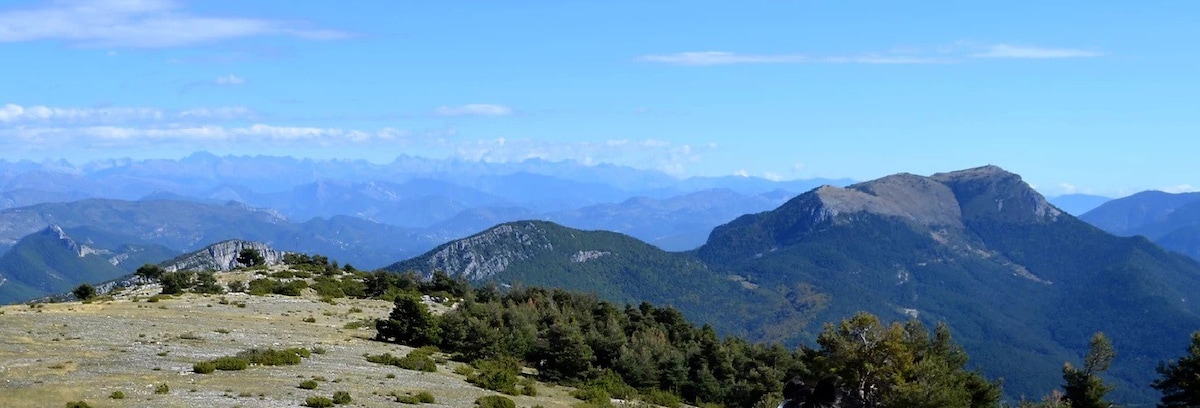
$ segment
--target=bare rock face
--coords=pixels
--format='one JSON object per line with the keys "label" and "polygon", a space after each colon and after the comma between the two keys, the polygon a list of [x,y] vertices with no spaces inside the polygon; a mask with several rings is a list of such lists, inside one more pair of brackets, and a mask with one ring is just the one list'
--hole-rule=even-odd
{"label": "bare rock face", "polygon": [[454,276],[461,276],[472,281],[484,280],[507,269],[509,265],[516,261],[529,259],[539,251],[553,251],[553,245],[546,237],[546,232],[533,223],[517,223],[500,225],[477,235],[453,242],[434,253],[428,259],[428,271],[440,270],[453,272]]}
{"label": "bare rock face", "polygon": [[96,249],[78,242],[67,234],[60,226],[53,224],[47,227],[46,233],[53,235],[57,235],[57,239],[61,242],[63,246],[81,258],[93,254],[102,255],[111,253],[109,251],[101,249]]}
{"label": "bare rock face", "polygon": [[958,200],[964,219],[988,219],[1009,222],[1053,222],[1064,214],[1023,181],[1020,176],[993,165],[974,168],[946,173],[933,174],[930,178],[951,188]]}
{"label": "bare rock face", "polygon": [[273,265],[281,263],[286,252],[275,250],[264,243],[238,240],[230,240],[217,243],[195,252],[181,256],[165,263],[163,267],[168,271],[191,270],[208,271],[228,271],[243,265],[236,261],[238,254],[244,249],[250,248],[258,251],[263,257],[267,265]]}
{"label": "bare rock face", "polygon": [[929,178],[903,173],[842,188],[827,186],[818,189],[816,193],[824,204],[824,214],[831,218],[839,214],[862,212],[906,218],[924,226],[961,226],[961,213],[953,192],[950,188]]}

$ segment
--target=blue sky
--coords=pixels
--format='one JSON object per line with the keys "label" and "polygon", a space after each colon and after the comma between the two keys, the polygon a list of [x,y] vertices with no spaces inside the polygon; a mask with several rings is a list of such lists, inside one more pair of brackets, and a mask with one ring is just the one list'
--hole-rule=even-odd
{"label": "blue sky", "polygon": [[64,158],[76,162],[115,157],[182,157],[193,151],[365,159],[384,163],[401,154],[503,161],[537,158],[632,165],[682,176],[744,174],[774,178],[845,177],[867,180],[896,172],[926,174],[994,163],[1019,174],[1049,196],[1072,192],[1121,195],[1144,189],[1192,190],[1200,184],[1198,92],[1200,88],[1200,2],[1009,2],[988,5],[980,2],[642,1],[263,1],[98,1],[0,1],[0,159]]}

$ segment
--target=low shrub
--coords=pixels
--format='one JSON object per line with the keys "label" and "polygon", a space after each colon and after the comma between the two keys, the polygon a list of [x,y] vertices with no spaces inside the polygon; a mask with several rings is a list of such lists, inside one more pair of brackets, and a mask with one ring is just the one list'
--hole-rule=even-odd
{"label": "low shrub", "polygon": [[334,406],[333,402],[330,398],[319,396],[309,396],[305,401],[304,407],[315,408],[329,408]]}
{"label": "low shrub", "polygon": [[316,321],[315,317],[310,316],[303,319],[302,320],[303,322],[310,323],[315,323]]}
{"label": "low shrub", "polygon": [[168,394],[170,391],[170,387],[165,383],[164,383],[157,386],[154,391],[155,394]]}
{"label": "low shrub", "polygon": [[605,390],[601,388],[588,386],[590,387],[583,387],[571,392],[570,395],[578,399],[588,402],[607,402],[611,401],[611,395]]}
{"label": "low shrub", "polygon": [[469,365],[464,364],[456,367],[453,371],[456,375],[457,374],[469,377],[473,375],[475,371],[473,367]]}
{"label": "low shrub", "polygon": [[395,398],[396,402],[406,404],[416,405],[422,402],[415,396],[409,395],[396,395]]}
{"label": "low shrub", "polygon": [[431,404],[436,402],[435,397],[428,391],[420,391],[416,396],[419,402],[423,403],[427,403]]}
{"label": "low shrub", "polygon": [[644,402],[655,405],[671,408],[678,408],[682,407],[682,399],[677,395],[668,391],[661,390],[654,388],[646,390],[640,394],[639,398]]}
{"label": "low shrub", "polygon": [[237,371],[244,370],[248,367],[250,363],[247,359],[227,356],[228,357],[223,357],[213,360],[212,362],[217,370],[226,371]]}
{"label": "low shrub", "polygon": [[306,380],[301,382],[298,386],[299,388],[304,389],[315,389],[319,386],[318,385],[317,381],[313,380]]}
{"label": "low shrub", "polygon": [[333,394],[332,399],[333,403],[339,405],[347,404],[353,401],[349,393],[345,391],[338,391]]}
{"label": "low shrub", "polygon": [[194,372],[200,374],[208,374],[213,373],[216,369],[216,364],[211,361],[202,361],[194,364],[193,369]]}
{"label": "low shrub", "polygon": [[124,399],[125,397],[125,393],[124,395],[123,391],[118,390],[110,394],[109,398],[112,399]]}
{"label": "low shrub", "polygon": [[516,387],[519,380],[520,364],[516,359],[509,357],[499,357],[491,359],[479,360],[474,362],[476,371],[466,379],[467,381],[480,387],[510,395],[520,395]]}
{"label": "low shrub", "polygon": [[243,351],[237,354],[237,357],[246,360],[251,364],[268,366],[285,365],[298,365],[301,361],[301,357],[308,357],[312,355],[309,350],[301,348],[294,348],[283,350],[277,350],[276,349],[251,349]]}
{"label": "low shrub", "polygon": [[397,357],[389,353],[385,353],[380,355],[365,355],[366,360],[373,363],[396,366],[404,369],[417,371],[432,372],[436,372],[437,368],[436,364],[431,357],[432,353],[436,351],[436,348],[426,347],[411,351],[403,357]]}
{"label": "low shrub", "polygon": [[510,399],[506,397],[497,395],[487,396],[481,397],[475,400],[475,407],[482,408],[516,408],[515,403]]}
{"label": "low shrub", "polygon": [[91,406],[87,403],[86,402],[81,400],[82,401],[69,402],[65,404],[65,408],[91,408]]}

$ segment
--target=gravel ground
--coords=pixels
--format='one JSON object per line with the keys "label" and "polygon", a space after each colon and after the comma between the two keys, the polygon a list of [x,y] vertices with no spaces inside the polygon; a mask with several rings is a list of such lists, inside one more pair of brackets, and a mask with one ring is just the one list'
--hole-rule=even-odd
{"label": "gravel ground", "polygon": [[[76,302],[35,306],[17,305],[0,307],[0,407],[63,407],[67,402],[83,400],[96,407],[297,407],[310,395],[331,396],[336,391],[348,391],[355,401],[347,406],[370,407],[404,407],[387,393],[431,391],[438,403],[423,406],[470,407],[476,398],[494,393],[470,385],[452,371],[454,361],[440,366],[437,373],[423,373],[369,363],[362,355],[388,352],[403,356],[410,348],[368,340],[373,329],[344,329],[345,323],[386,316],[393,305],[377,300],[337,299],[335,304],[322,303],[314,297],[251,296],[238,293],[222,295],[186,295],[151,303],[146,300],[158,289],[150,286],[120,294],[112,300],[87,304]],[[323,348],[327,353],[313,355],[297,366],[253,367],[246,370],[203,375],[192,373],[192,364],[255,347],[288,347]],[[520,406],[568,407],[579,402],[568,396],[568,388],[540,385],[540,397],[511,397]],[[299,382],[316,377],[324,379],[314,391],[297,388]],[[159,395],[153,391],[161,384],[168,384],[171,392]],[[124,392],[125,400],[108,398],[115,391]],[[351,307],[363,310],[351,314]],[[309,316],[317,321],[304,322]]]}

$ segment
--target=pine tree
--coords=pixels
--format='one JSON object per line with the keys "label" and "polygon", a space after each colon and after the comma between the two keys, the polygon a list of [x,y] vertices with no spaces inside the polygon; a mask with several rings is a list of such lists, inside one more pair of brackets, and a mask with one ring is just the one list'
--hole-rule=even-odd
{"label": "pine tree", "polygon": [[1163,377],[1154,381],[1152,386],[1160,391],[1163,396],[1158,406],[1164,408],[1193,407],[1200,406],[1200,330],[1191,334],[1191,340],[1188,350],[1188,354],[1178,360],[1160,364],[1156,371]]}
{"label": "pine tree", "polygon": [[1069,363],[1065,364],[1063,370],[1065,400],[1071,408],[1107,408],[1113,405],[1103,399],[1105,395],[1112,390],[1111,386],[1104,384],[1103,380],[1099,378],[1099,374],[1107,370],[1115,356],[1115,352],[1111,343],[1103,333],[1098,332],[1091,339],[1089,351],[1085,357],[1083,369],[1077,369]]}
{"label": "pine tree", "polygon": [[435,317],[430,314],[427,307],[420,299],[412,295],[403,295],[397,297],[394,303],[394,308],[387,319],[381,319],[376,322],[377,334],[377,339],[385,341],[395,342],[415,347],[419,347],[437,343],[439,336],[439,327]]}

